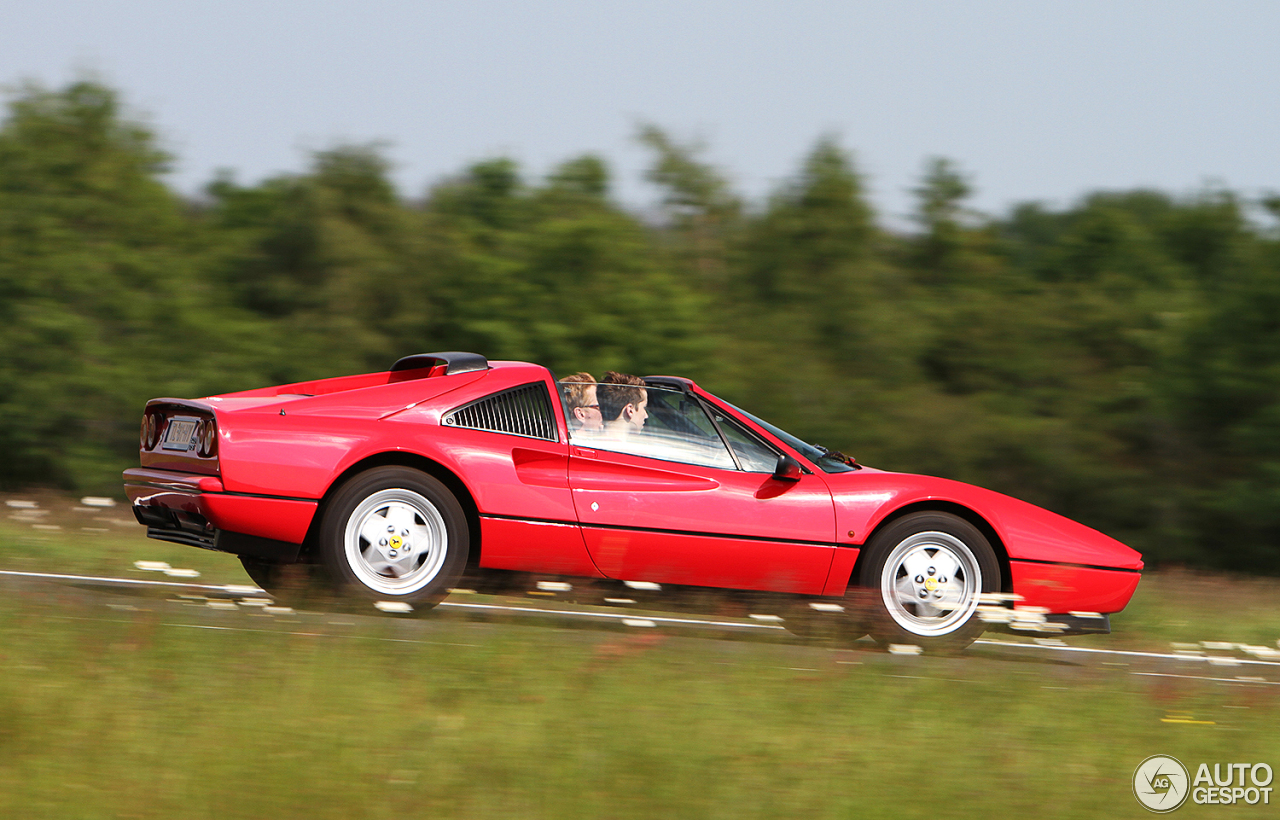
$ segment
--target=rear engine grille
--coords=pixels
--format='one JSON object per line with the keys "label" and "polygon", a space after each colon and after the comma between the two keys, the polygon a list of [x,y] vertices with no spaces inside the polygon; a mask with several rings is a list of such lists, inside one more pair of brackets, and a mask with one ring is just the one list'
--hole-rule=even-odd
{"label": "rear engine grille", "polygon": [[545,384],[539,382],[506,390],[472,402],[449,412],[442,420],[443,425],[516,435],[553,441],[558,440],[550,402]]}

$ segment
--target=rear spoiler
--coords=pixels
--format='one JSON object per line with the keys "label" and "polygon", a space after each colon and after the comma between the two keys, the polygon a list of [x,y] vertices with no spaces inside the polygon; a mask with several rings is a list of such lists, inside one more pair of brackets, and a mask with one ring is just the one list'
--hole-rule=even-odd
{"label": "rear spoiler", "polygon": [[485,370],[489,367],[487,359],[480,354],[457,351],[446,351],[411,355],[400,359],[392,366],[390,372],[395,372],[427,368],[444,368],[441,373],[431,375],[450,375]]}
{"label": "rear spoiler", "polygon": [[208,401],[168,397],[149,399],[145,406],[148,411],[155,407],[166,406],[197,411],[212,416],[216,415],[216,407]]}

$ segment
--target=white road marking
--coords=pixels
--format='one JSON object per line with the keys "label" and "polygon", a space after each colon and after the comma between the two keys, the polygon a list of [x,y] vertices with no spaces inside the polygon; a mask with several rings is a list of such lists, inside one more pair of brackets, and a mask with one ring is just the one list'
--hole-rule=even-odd
{"label": "white road marking", "polygon": [[901,675],[891,674],[887,674],[882,677],[904,679],[925,680],[949,682],[977,683],[977,681],[962,679],[941,678],[929,676]]}
{"label": "white road marking", "polygon": [[[1226,659],[1214,656],[1197,656],[1182,654],[1159,653],[1130,650],[1116,650],[1069,646],[1058,646],[1008,641],[984,640],[976,640],[975,644],[998,646],[1050,650],[1055,651],[1072,652],[1178,660],[1183,661],[1222,662]],[[1280,662],[1232,658],[1231,660],[1243,664],[1274,666],[1280,666]]]}
{"label": "white road marking", "polygon": [[90,576],[0,570],[0,576],[21,577],[48,580],[60,580],[83,583],[94,583],[123,586],[156,587],[175,587],[187,589],[209,590],[238,595],[257,595],[268,596],[266,592],[255,586],[247,585],[207,585],[177,582]]}
{"label": "white road marking", "polygon": [[[0,576],[6,576],[85,583],[98,583],[116,586],[160,587],[177,588],[218,592],[238,596],[257,596],[270,597],[268,593],[258,587],[246,585],[209,585],[149,580],[0,570]],[[445,601],[437,605],[442,608],[452,608],[556,615],[568,617],[594,618],[620,620],[635,618],[634,613],[622,613],[564,610],[490,604]],[[785,627],[772,624],[765,624],[668,617],[655,617],[649,619],[659,623],[722,627],[744,629],[781,630]]]}
{"label": "white road marking", "polygon": [[166,627],[238,632],[341,639],[346,640],[368,640],[378,642],[389,642],[471,648],[480,648],[479,644],[471,644],[384,637],[361,635],[350,635],[295,631],[283,631],[277,630],[195,624],[173,623],[166,622],[161,624]]}
{"label": "white road marking", "polygon": [[[492,604],[477,604],[445,601],[437,606],[446,607],[543,614],[575,617],[596,618],[625,621],[636,618],[633,613],[619,613],[584,611],[545,609],[540,608],[507,606]],[[714,621],[697,619],[664,617],[651,617],[645,619],[657,623],[663,623],[748,629],[781,630],[785,628],[777,625],[740,622]]]}
{"label": "white road marking", "polygon": [[1280,682],[1267,680],[1258,678],[1225,678],[1202,676],[1182,675],[1167,673],[1145,672],[1133,672],[1132,675],[1172,678],[1177,678],[1198,680],[1242,684],[1251,684],[1280,685]]}
{"label": "white road marking", "polygon": [[[1084,653],[1094,655],[1146,658],[1221,664],[1225,661],[1240,665],[1280,667],[1280,662],[1247,658],[1226,658],[1218,656],[1165,653],[1109,649],[985,639],[978,639],[974,644],[1007,648]],[[179,582],[4,570],[0,570],[0,576],[101,584],[126,587],[155,587],[210,591],[241,597],[257,596],[270,597],[263,589],[249,585],[205,585]],[[445,601],[437,606],[447,608],[560,616],[562,617],[622,621],[635,618],[634,613],[554,609]],[[784,630],[784,626],[769,623],[725,621],[674,617],[648,617],[656,624],[663,624],[757,630]],[[1247,682],[1229,678],[1209,678],[1204,680]],[[1181,676],[1191,678],[1199,676]]]}

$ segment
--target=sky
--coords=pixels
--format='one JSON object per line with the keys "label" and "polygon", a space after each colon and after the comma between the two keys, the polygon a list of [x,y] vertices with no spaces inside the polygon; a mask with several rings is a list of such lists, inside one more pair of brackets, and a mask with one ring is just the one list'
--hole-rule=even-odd
{"label": "sky", "polygon": [[1179,196],[1223,186],[1250,198],[1280,189],[1277,130],[1280,119],[1280,2],[1084,1],[1063,2],[768,2],[764,0],[499,2],[495,0],[323,2],[139,0],[119,4],[79,0],[0,0],[0,82],[11,90],[30,80],[52,88],[89,75],[119,90],[133,115],[149,123],[176,158],[169,184],[194,195],[223,168],[244,184],[307,168],[311,152],[341,144],[382,142],[401,194],[412,199],[475,161],[502,155],[517,159],[532,182],[561,162],[589,151],[610,162],[615,197],[636,210],[651,207],[658,194],[642,177],[651,156],[634,140],[639,123],[655,123],[680,141],[697,141],[738,192],[758,204],[793,176],[818,139],[830,135],[851,152],[883,224],[906,225],[926,160],[939,155],[953,159],[972,182],[974,207],[993,216],[1031,199],[1064,208],[1091,191],[1153,187]]}

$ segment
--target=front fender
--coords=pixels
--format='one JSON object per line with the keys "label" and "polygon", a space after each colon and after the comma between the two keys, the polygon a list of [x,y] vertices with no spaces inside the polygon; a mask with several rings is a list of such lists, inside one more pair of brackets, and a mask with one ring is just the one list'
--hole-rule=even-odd
{"label": "front fender", "polygon": [[969,509],[988,523],[997,534],[1011,560],[1048,562],[1140,571],[1144,565],[1139,553],[1105,534],[1032,504],[993,491],[947,479],[867,470],[827,476],[836,505],[838,533],[861,545],[883,521],[908,506],[925,503],[953,504]]}

